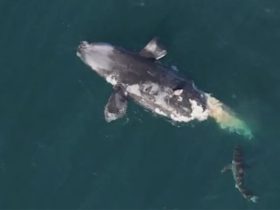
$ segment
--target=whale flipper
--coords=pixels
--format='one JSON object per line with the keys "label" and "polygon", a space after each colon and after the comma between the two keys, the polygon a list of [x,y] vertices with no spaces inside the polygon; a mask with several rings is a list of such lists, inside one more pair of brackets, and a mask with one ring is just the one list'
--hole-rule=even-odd
{"label": "whale flipper", "polygon": [[156,60],[158,60],[165,56],[167,54],[167,50],[160,44],[158,38],[154,38],[145,46],[146,47],[142,49],[139,54],[144,57],[148,58],[152,58]]}
{"label": "whale flipper", "polygon": [[123,117],[125,115],[127,108],[127,99],[122,89],[117,87],[116,86],[115,90],[110,97],[105,107],[104,112],[105,120],[108,122],[110,122],[118,119]]}
{"label": "whale flipper", "polygon": [[225,173],[227,171],[232,170],[232,164],[229,164],[225,166],[224,167],[221,171],[221,173]]}

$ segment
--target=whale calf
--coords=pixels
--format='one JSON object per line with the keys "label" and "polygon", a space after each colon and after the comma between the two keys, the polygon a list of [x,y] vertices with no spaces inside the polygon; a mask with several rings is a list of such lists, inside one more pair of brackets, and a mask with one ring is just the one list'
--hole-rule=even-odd
{"label": "whale calf", "polygon": [[235,182],[235,186],[245,199],[255,203],[258,201],[258,196],[255,195],[244,186],[245,165],[245,162],[244,162],[242,149],[240,145],[237,145],[234,149],[233,155],[233,159],[231,164],[226,165],[221,171],[221,173],[225,173],[227,171],[231,171],[233,175],[233,178]]}
{"label": "whale calf", "polygon": [[82,61],[114,87],[114,90],[105,107],[104,113],[107,123],[125,116],[127,105],[127,99],[132,99],[137,103],[147,109],[156,114],[170,119],[176,122],[188,122],[194,120],[202,121],[207,119],[209,116],[215,119],[222,127],[238,133],[251,135],[251,131],[247,128],[246,124],[237,118],[235,114],[231,111],[221,102],[207,93],[198,89],[192,80],[181,76],[174,70],[162,64],[159,60],[167,55],[167,51],[157,38],[153,38],[140,52],[134,52],[106,43],[89,43],[84,41],[78,46],[77,55]]}

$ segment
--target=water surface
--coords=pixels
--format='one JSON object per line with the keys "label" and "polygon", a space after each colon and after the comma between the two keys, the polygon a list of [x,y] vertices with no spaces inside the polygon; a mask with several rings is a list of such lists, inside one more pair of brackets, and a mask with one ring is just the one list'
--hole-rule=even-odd
{"label": "water surface", "polygon": [[[150,0],[82,0],[48,0],[0,0],[0,97],[0,208],[57,209],[275,209],[280,209],[279,153],[280,145],[279,117],[280,89],[279,57],[280,24],[280,2],[269,0],[217,0],[213,1],[201,0]],[[75,55],[76,48],[80,41],[106,41],[138,52],[153,36],[159,36],[168,49],[168,56],[161,62],[177,65],[182,75],[191,76],[198,87],[213,94],[234,109],[252,128],[255,138],[251,141],[220,129],[213,121],[176,126],[164,119],[155,116],[131,102],[126,118],[110,124],[106,123],[103,116],[103,110],[112,88],[81,62]],[[242,144],[251,167],[248,172],[247,185],[260,196],[259,204],[251,204],[244,200],[235,188],[230,174],[220,175],[220,169],[231,160],[233,147],[237,144]]]}

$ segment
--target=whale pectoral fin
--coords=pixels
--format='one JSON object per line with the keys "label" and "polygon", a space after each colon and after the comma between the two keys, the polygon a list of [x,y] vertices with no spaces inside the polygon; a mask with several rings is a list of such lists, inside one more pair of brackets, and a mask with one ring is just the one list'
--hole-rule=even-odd
{"label": "whale pectoral fin", "polygon": [[227,171],[232,170],[232,164],[229,164],[225,166],[221,171],[221,173],[225,173]]}
{"label": "whale pectoral fin", "polygon": [[105,120],[108,122],[110,122],[118,119],[123,117],[125,115],[127,108],[127,99],[124,93],[120,88],[116,88],[115,90],[110,97],[105,107],[104,112]]}
{"label": "whale pectoral fin", "polygon": [[167,54],[167,50],[160,44],[158,38],[154,38],[145,46],[146,47],[142,49],[139,54],[144,57],[148,58],[152,58],[156,60],[158,60],[165,56]]}
{"label": "whale pectoral fin", "polygon": [[259,199],[259,197],[255,195],[254,195],[252,196],[251,196],[249,200],[253,202],[253,203],[257,203]]}

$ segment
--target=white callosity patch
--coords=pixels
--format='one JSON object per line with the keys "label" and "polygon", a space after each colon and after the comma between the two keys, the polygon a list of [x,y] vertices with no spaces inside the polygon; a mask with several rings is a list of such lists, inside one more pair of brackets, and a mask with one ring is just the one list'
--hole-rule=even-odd
{"label": "white callosity patch", "polygon": [[160,115],[171,118],[173,121],[182,122],[188,122],[192,120],[196,119],[201,121],[207,119],[208,115],[208,111],[203,109],[203,107],[199,105],[195,100],[190,100],[191,106],[192,111],[187,107],[175,105],[170,103],[170,98],[174,96],[179,97],[178,100],[183,102],[183,90],[178,90],[172,93],[170,89],[165,87],[161,87],[157,84],[149,82],[150,83],[145,83],[140,85],[138,84],[129,85],[126,89],[127,93],[138,98],[138,102],[147,108],[151,109],[154,112]]}

